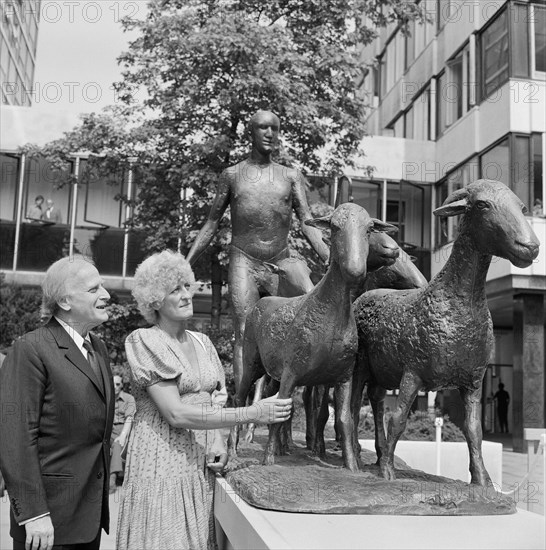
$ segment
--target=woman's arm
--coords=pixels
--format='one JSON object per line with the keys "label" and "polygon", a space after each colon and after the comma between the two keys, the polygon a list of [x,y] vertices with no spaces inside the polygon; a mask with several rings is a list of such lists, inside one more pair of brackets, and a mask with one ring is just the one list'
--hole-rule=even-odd
{"label": "woman's arm", "polygon": [[170,425],[176,428],[197,429],[214,429],[230,427],[236,425],[250,422],[266,424],[284,422],[290,417],[292,409],[292,399],[279,399],[275,396],[260,401],[248,407],[226,408],[216,405],[202,405],[186,404],[181,402],[176,382],[172,381],[162,381],[147,387],[147,391],[160,413]]}

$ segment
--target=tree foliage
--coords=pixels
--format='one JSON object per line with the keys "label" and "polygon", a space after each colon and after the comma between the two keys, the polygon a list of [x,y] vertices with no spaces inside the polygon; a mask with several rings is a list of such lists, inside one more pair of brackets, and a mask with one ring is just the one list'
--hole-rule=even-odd
{"label": "tree foliage", "polygon": [[[156,158],[168,166],[163,179],[155,181],[155,189],[147,188],[139,200],[143,206],[136,217],[147,228],[157,222],[157,212],[147,206],[164,195],[174,202],[181,186],[192,190],[185,203],[184,227],[188,229],[182,236],[187,249],[207,214],[219,173],[230,164],[238,163],[248,153],[249,142],[246,123],[257,109],[270,109],[280,116],[283,139],[277,158],[282,163],[296,165],[311,173],[337,174],[351,161],[365,132],[367,98],[356,92],[355,81],[363,69],[359,48],[374,39],[377,26],[420,16],[416,3],[403,0],[343,0],[332,2],[321,0],[284,0],[267,3],[255,0],[153,0],[149,2],[149,15],[143,20],[124,19],[124,28],[138,31],[138,36],[119,60],[124,68],[123,79],[118,85],[118,96],[131,105],[136,90],[145,90],[144,108],[151,117],[143,125],[156,147]],[[163,219],[178,237],[179,216],[167,209]],[[227,242],[226,226],[219,236],[220,245]]]}
{"label": "tree foliage", "polygon": [[[367,68],[360,55],[362,46],[371,43],[379,27],[422,17],[422,12],[414,0],[279,0],[269,3],[258,0],[149,0],[145,19],[123,19],[124,29],[136,31],[137,37],[119,59],[123,79],[115,85],[120,103],[101,114],[84,115],[80,126],[41,149],[28,146],[27,153],[45,155],[64,175],[59,184],[71,183],[70,154],[80,150],[93,153],[81,178],[97,176],[118,181],[126,172],[130,157],[137,157],[138,197],[119,197],[136,207],[131,225],[145,230],[147,251],[156,251],[167,247],[188,250],[209,211],[219,173],[229,165],[239,162],[249,152],[248,119],[257,109],[272,109],[281,119],[282,140],[275,159],[284,164],[299,166],[306,174],[337,175],[352,161],[364,134],[368,100],[355,85]],[[225,218],[211,252],[198,264],[197,276],[209,278],[211,257],[225,263],[230,223]]]}
{"label": "tree foliage", "polygon": [[40,315],[41,293],[33,289],[24,289],[17,285],[7,284],[5,281],[5,275],[0,272],[0,317],[2,320],[2,329],[0,332],[0,350],[6,350],[19,338],[27,332],[35,329],[40,323]]}

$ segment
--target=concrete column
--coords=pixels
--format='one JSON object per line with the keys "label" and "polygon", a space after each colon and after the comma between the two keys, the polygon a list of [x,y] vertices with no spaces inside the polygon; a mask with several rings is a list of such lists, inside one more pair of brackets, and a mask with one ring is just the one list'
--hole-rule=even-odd
{"label": "concrete column", "polygon": [[514,451],[525,452],[526,448],[523,439],[523,428],[544,428],[546,420],[545,399],[545,355],[544,351],[545,335],[544,329],[545,315],[544,294],[519,294],[514,297],[514,348],[513,395],[510,403],[512,411],[512,423],[509,428],[513,435],[513,445]]}

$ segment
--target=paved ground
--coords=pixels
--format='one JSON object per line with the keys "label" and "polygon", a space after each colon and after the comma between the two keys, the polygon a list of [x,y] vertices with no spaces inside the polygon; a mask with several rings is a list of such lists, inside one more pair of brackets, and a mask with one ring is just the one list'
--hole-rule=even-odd
{"label": "paved ground", "polygon": [[[486,435],[486,439],[503,443],[503,491],[508,491],[516,489],[512,496],[516,500],[518,507],[537,513],[544,514],[544,476],[541,459],[529,479],[526,479],[527,467],[527,455],[513,452],[510,438],[503,434]],[[123,491],[119,487],[117,492],[110,497],[112,519],[111,517],[112,531],[110,535],[103,534],[101,546],[101,550],[115,550],[115,528],[117,521],[120,499]],[[11,540],[9,536],[9,506],[6,494],[0,501],[0,550],[11,550]]]}

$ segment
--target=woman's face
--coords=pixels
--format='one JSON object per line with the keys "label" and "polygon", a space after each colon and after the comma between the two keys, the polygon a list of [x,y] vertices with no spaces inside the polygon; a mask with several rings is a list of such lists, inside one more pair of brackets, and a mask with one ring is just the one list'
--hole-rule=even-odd
{"label": "woman's face", "polygon": [[192,297],[193,295],[191,283],[186,283],[179,281],[175,287],[166,295],[161,305],[157,310],[159,320],[163,319],[173,322],[181,322],[190,319],[193,315],[193,310]]}

